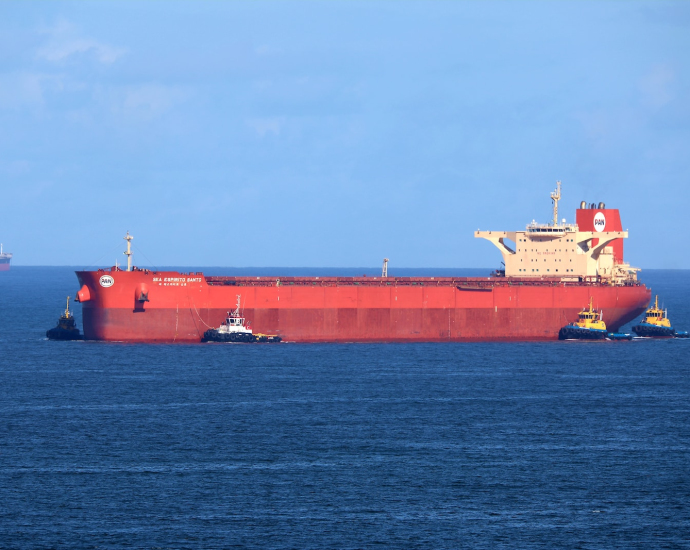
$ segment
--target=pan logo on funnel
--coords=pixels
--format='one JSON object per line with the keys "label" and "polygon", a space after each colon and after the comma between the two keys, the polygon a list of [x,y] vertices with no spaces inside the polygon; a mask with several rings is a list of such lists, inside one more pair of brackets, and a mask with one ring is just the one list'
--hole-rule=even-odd
{"label": "pan logo on funnel", "polygon": [[99,282],[101,286],[106,288],[110,287],[114,284],[114,280],[112,276],[108,275],[104,275],[100,277]]}
{"label": "pan logo on funnel", "polygon": [[603,213],[598,211],[594,217],[594,227],[596,232],[600,232],[604,231],[604,230],[606,223],[605,217]]}

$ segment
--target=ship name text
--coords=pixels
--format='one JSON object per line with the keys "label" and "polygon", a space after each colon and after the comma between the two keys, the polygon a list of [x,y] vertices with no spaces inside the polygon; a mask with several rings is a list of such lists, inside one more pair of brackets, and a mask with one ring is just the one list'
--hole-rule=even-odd
{"label": "ship name text", "polygon": [[201,282],[203,278],[199,277],[153,277],[152,281],[159,284],[159,286],[186,286],[187,283]]}

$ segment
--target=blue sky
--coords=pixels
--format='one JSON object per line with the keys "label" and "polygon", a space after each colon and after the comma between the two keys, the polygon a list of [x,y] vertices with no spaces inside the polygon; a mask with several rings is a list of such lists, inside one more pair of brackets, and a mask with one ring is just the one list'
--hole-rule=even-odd
{"label": "blue sky", "polygon": [[533,219],[548,222],[556,179],[563,182],[562,214],[571,221],[581,199],[620,208],[624,227],[630,230],[625,259],[642,268],[690,268],[685,236],[690,180],[690,3],[438,2],[184,2],[61,3],[3,2],[0,8],[0,239],[19,265],[112,265],[120,255],[126,229],[135,236],[136,263],[161,265],[294,266],[377,266],[384,256],[404,267],[497,267],[501,257],[491,244],[472,238],[475,229],[516,230]]}

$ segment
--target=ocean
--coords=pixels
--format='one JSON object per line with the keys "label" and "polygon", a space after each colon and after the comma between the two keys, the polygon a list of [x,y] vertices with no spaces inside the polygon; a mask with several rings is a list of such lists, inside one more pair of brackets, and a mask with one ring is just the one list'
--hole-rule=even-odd
{"label": "ocean", "polygon": [[[55,325],[68,295],[74,296],[78,284],[71,267],[15,267],[0,276],[0,548],[497,548],[690,548],[690,340],[591,342],[396,344],[146,345],[46,341],[44,332]],[[640,277],[658,293],[677,329],[690,330],[690,271],[644,270]],[[79,304],[74,313],[81,327]]]}

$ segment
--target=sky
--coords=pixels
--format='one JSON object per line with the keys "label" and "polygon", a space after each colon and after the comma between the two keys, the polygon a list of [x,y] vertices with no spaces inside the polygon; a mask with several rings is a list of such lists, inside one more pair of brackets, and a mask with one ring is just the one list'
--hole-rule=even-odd
{"label": "sky", "polygon": [[132,233],[136,265],[336,267],[378,266],[386,256],[392,267],[498,267],[502,257],[491,243],[472,237],[475,230],[519,230],[533,220],[549,222],[552,208],[549,194],[561,179],[563,186],[560,214],[571,222],[582,199],[620,209],[624,228],[629,230],[625,260],[642,268],[690,268],[690,248],[685,243],[690,194],[690,2],[190,2],[10,2],[0,2],[0,238],[16,265],[109,266],[124,261],[124,232]]}

